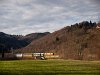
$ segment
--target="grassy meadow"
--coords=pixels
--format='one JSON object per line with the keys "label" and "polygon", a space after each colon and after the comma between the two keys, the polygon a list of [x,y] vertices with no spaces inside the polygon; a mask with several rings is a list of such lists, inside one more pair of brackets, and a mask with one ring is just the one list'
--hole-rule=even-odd
{"label": "grassy meadow", "polygon": [[67,60],[15,60],[13,61],[0,61],[0,75],[100,75],[100,61],[75,61],[69,60],[71,61]]}

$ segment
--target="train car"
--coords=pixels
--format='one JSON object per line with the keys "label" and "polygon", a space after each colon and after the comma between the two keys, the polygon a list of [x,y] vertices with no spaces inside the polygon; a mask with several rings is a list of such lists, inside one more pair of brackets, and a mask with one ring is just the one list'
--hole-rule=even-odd
{"label": "train car", "polygon": [[32,57],[32,53],[23,53],[23,59],[25,57],[29,57],[27,58]]}
{"label": "train car", "polygon": [[18,53],[14,55],[18,58],[22,58],[23,56],[23,54],[22,53]]}
{"label": "train car", "polygon": [[36,56],[41,56],[41,53],[34,53],[31,55]]}
{"label": "train car", "polygon": [[45,58],[44,57],[44,53],[33,53],[32,56],[36,59],[42,60],[40,59],[44,60]]}
{"label": "train car", "polygon": [[45,57],[44,55],[45,59],[59,59],[59,55],[45,55]]}
{"label": "train car", "polygon": [[44,55],[54,55],[54,53],[44,53]]}

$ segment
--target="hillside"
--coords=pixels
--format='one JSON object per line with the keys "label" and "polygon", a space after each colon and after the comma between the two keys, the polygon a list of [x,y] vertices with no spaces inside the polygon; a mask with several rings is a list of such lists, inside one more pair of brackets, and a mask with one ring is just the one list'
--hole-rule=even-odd
{"label": "hillside", "polygon": [[49,32],[45,32],[43,33],[32,33],[28,34],[25,36],[21,38],[18,39],[22,40],[26,40],[29,44],[30,43],[35,40],[40,38],[48,34],[51,34]]}
{"label": "hillside", "polygon": [[30,44],[24,48],[23,48],[19,50],[16,51],[19,52],[54,52],[55,54],[59,54],[60,56],[60,58],[67,59],[79,59],[83,60],[81,59],[88,60],[99,60],[100,58],[100,29],[95,27],[97,26],[96,23],[92,23],[90,20],[90,22],[86,21],[82,21],[84,22],[74,24],[74,25],[69,26],[65,27],[62,29],[54,32],[48,35],[44,36],[44,37],[34,41]]}
{"label": "hillside", "polygon": [[18,49],[26,46],[32,42],[32,41],[40,38],[48,34],[49,34],[49,32],[41,33],[32,33],[25,36],[19,35],[12,35],[1,32],[0,33],[0,51],[1,53],[3,49],[5,52],[11,52],[9,51],[13,48],[14,49]]}

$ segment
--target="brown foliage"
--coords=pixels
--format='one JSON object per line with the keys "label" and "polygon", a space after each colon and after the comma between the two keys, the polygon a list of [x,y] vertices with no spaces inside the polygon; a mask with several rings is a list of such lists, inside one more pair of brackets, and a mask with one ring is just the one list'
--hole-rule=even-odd
{"label": "brown foliage", "polygon": [[[78,24],[77,22],[77,24],[65,27],[63,29],[56,31],[51,34],[49,34],[39,39],[32,42],[31,44],[24,48],[16,51],[19,52],[49,52],[51,51],[55,53],[60,55],[61,58],[66,59],[77,59],[84,60],[82,59],[86,60],[84,59],[89,60],[97,60],[100,59],[100,29],[96,29],[96,23],[94,23],[85,21]],[[90,58],[88,55],[92,56],[93,55],[93,59],[91,56],[91,59]]]}

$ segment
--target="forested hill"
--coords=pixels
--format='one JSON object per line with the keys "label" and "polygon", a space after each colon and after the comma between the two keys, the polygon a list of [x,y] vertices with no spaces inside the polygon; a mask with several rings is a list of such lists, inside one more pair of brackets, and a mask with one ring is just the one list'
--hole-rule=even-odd
{"label": "forested hill", "polygon": [[35,33],[27,34],[26,36],[18,35],[12,35],[1,32],[0,33],[0,51],[1,53],[3,49],[5,52],[10,52],[12,48],[13,49],[18,49],[26,46],[32,42],[32,41],[40,38],[48,34],[49,34],[49,32],[41,33]]}
{"label": "forested hill", "polygon": [[93,23],[90,21],[91,22],[86,21],[82,21],[84,22],[73,24],[75,25],[68,26],[63,28],[63,29],[56,31],[41,38],[32,42],[27,46],[26,47],[16,51],[19,52],[53,52],[60,55],[60,58],[67,59],[77,59],[92,60],[96,60],[100,59],[100,28],[96,26],[100,24]]}

